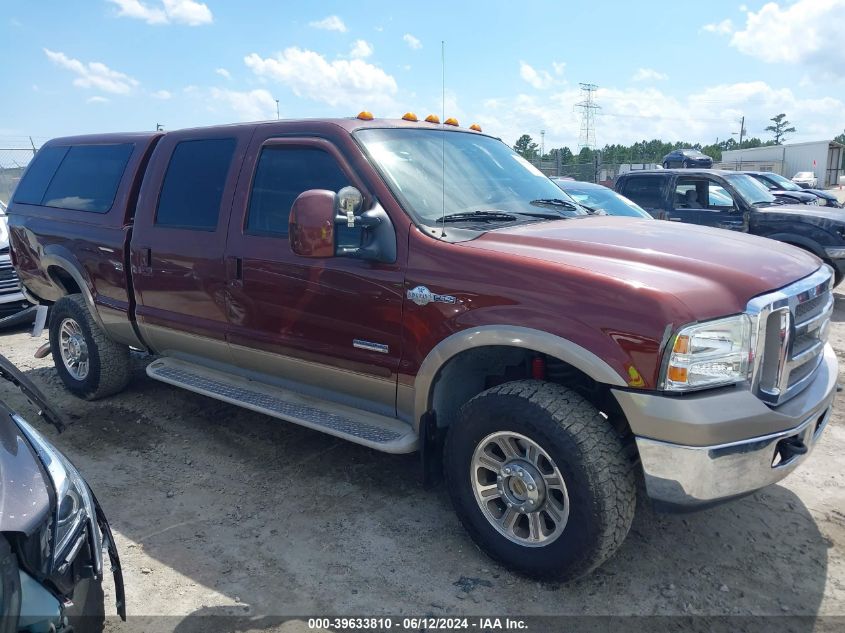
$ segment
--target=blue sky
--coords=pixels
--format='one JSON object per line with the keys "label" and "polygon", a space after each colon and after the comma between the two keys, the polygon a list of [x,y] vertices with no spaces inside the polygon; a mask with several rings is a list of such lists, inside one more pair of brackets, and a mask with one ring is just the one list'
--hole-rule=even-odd
{"label": "blue sky", "polygon": [[797,0],[773,2],[602,2],[290,2],[263,0],[126,0],[44,1],[5,0],[0,32],[4,79],[0,111],[0,146],[30,135],[39,140],[64,134],[152,129],[160,122],[166,129],[276,117],[276,98],[282,118],[349,116],[368,108],[377,116],[396,117],[410,109],[420,115],[441,111],[441,39],[446,41],[446,114],[458,117],[462,126],[475,122],[511,143],[523,132],[538,138],[544,129],[546,148],[578,145],[579,119],[573,105],[580,100],[579,81],[598,84],[597,145],[656,138],[711,142],[739,130],[738,117],[745,115],[748,135],[764,136],[768,117],[783,111],[798,129],[794,141],[831,137],[845,129],[845,57],[841,29],[845,21],[845,0]]}

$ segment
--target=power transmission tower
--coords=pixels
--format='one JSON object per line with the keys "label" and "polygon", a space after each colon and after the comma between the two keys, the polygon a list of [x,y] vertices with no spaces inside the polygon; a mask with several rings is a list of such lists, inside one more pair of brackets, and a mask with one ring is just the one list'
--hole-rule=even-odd
{"label": "power transmission tower", "polygon": [[594,94],[598,87],[596,84],[580,83],[582,94],[582,101],[576,103],[575,107],[581,110],[581,124],[579,140],[579,150],[585,148],[594,149],[596,144],[595,135],[595,112],[601,108],[594,101]]}

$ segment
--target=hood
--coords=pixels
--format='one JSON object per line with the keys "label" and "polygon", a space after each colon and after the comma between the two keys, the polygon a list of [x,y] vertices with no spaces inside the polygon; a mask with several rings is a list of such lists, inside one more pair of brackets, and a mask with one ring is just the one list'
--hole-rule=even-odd
{"label": "hood", "polygon": [[841,209],[837,209],[832,207],[809,205],[776,205],[772,206],[755,208],[755,211],[768,215],[781,214],[792,216],[799,215],[809,218],[813,218],[830,221],[841,224],[845,224],[845,215],[843,215]]}
{"label": "hood", "polygon": [[770,190],[770,194],[777,196],[791,197],[791,198],[810,201],[816,199],[817,196],[813,195],[809,190],[797,191],[791,190],[777,189],[775,190]]}
{"label": "hood", "polygon": [[817,258],[797,248],[775,241],[737,232],[694,225],[611,216],[590,216],[585,218],[536,223],[492,231],[462,245],[471,248],[484,249],[539,260],[542,267],[564,269],[593,277],[593,283],[599,284],[608,277],[618,280],[634,290],[647,289],[653,293],[670,293],[688,308],[690,321],[713,318],[743,311],[748,301],[755,296],[787,285],[814,272],[822,264]]}
{"label": "hood", "polygon": [[804,191],[829,200],[839,200],[836,196],[828,191],[823,190],[821,189],[810,188],[802,190]]}
{"label": "hood", "polygon": [[50,499],[44,473],[37,458],[20,430],[11,417],[12,413],[0,400],[0,532],[19,532],[30,535],[42,524],[50,510]]}

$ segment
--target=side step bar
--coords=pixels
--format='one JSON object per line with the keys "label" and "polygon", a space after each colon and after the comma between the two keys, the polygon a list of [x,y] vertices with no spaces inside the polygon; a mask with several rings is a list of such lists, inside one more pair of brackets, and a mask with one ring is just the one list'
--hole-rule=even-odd
{"label": "side step bar", "polygon": [[248,409],[291,422],[387,453],[410,453],[417,449],[418,439],[412,428],[407,424],[399,420],[299,394],[289,390],[172,358],[160,358],[148,365],[146,371],[151,378]]}

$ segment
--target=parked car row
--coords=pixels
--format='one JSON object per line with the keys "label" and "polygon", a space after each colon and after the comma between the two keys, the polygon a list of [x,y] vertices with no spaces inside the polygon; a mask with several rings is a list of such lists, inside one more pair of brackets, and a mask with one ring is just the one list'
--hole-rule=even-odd
{"label": "parked car row", "polygon": [[33,313],[27,311],[30,305],[22,292],[22,287],[12,264],[9,242],[8,220],[6,214],[6,205],[0,200],[0,328],[21,324],[32,317]]}

